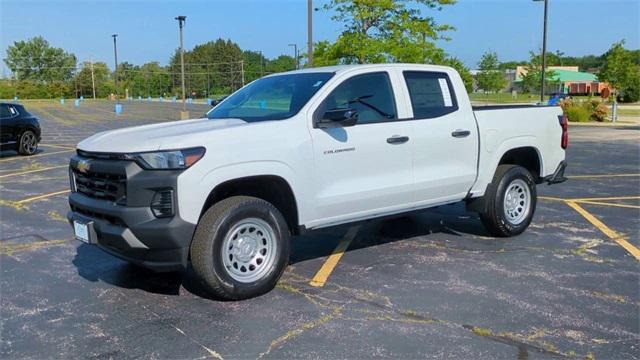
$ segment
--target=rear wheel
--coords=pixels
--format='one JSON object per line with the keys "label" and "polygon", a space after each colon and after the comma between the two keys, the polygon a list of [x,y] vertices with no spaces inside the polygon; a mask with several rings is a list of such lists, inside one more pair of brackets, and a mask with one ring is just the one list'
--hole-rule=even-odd
{"label": "rear wheel", "polygon": [[18,153],[21,155],[33,155],[37,151],[38,145],[38,140],[36,134],[30,130],[26,130],[21,134],[18,145]]}
{"label": "rear wheel", "polygon": [[285,220],[281,213],[271,204],[258,198],[243,196],[238,196],[223,200],[208,209],[198,224],[190,251],[194,271],[211,294],[221,299],[244,299],[260,295],[273,289],[288,263],[290,248],[289,231]]}
{"label": "rear wheel", "polygon": [[500,165],[497,169],[491,184],[489,185],[485,194],[485,211],[480,214],[481,221],[490,233],[495,236],[504,237],[514,236],[520,234],[529,226],[534,214],[537,200],[536,185],[533,177],[529,171],[521,166],[511,165]]}

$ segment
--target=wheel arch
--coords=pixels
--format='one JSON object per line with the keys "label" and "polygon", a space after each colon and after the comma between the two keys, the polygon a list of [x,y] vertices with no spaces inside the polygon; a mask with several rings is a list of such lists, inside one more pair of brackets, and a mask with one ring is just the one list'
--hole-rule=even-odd
{"label": "wheel arch", "polygon": [[233,196],[250,196],[262,199],[270,203],[280,211],[286,220],[292,234],[297,234],[299,229],[299,218],[297,201],[291,186],[283,177],[276,175],[253,175],[249,176],[227,180],[217,185],[212,189],[207,197],[201,210],[199,218],[214,204],[220,201]]}
{"label": "wheel arch", "polygon": [[527,169],[534,177],[534,178],[538,184],[541,180],[543,172],[543,162],[539,150],[534,146],[522,146],[507,150],[501,157],[496,167],[508,164],[521,166]]}

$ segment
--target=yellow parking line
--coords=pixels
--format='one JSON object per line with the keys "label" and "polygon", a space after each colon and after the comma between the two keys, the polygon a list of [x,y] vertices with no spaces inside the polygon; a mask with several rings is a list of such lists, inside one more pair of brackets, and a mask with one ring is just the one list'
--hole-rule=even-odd
{"label": "yellow parking line", "polygon": [[577,175],[567,176],[567,178],[572,179],[594,178],[599,178],[620,177],[640,177],[640,174],[596,174],[592,175]]}
{"label": "yellow parking line", "polygon": [[27,171],[2,175],[0,175],[0,178],[4,178],[8,177],[15,176],[23,175],[33,173],[46,171],[54,169],[63,168],[68,167],[68,165],[64,165],[60,166],[56,166]]}
{"label": "yellow parking line", "polygon": [[631,200],[640,199],[640,196],[620,196],[618,197],[611,197],[591,198],[583,198],[571,199],[567,199],[567,201],[573,201],[577,202],[586,201],[598,201],[619,200]]}
{"label": "yellow parking line", "polygon": [[575,210],[593,225],[611,239],[617,243],[626,250],[633,256],[640,261],[640,250],[623,238],[623,236],[615,231],[606,226],[606,225],[586,210],[577,203],[573,201],[566,201],[566,204]]}
{"label": "yellow parking line", "polygon": [[64,150],[47,153],[43,153],[29,156],[18,156],[4,159],[0,159],[0,162],[6,162],[16,160],[29,160],[38,157],[56,154],[65,153],[75,151],[71,149],[69,150]]}
{"label": "yellow parking line", "polygon": [[75,150],[75,147],[74,147],[70,145],[62,145],[52,144],[46,143],[48,144],[39,144],[42,146],[49,147],[53,147],[65,149]]}
{"label": "yellow parking line", "polygon": [[324,286],[327,280],[335,268],[359,230],[360,225],[350,227],[345,236],[331,254],[309,284],[315,287],[320,287]]}
{"label": "yellow parking line", "polygon": [[623,208],[640,209],[640,206],[623,204],[614,203],[610,203],[593,201],[588,201],[584,200],[582,201],[576,201],[579,203],[584,204],[588,204],[605,206],[618,207]]}
{"label": "yellow parking line", "polygon": [[68,193],[71,191],[67,189],[67,190],[58,191],[33,197],[25,199],[15,202],[17,204],[23,204],[27,203],[46,198],[62,194]]}
{"label": "yellow parking line", "polygon": [[559,201],[566,201],[566,199],[558,198],[554,197],[540,196],[537,198],[542,200]]}

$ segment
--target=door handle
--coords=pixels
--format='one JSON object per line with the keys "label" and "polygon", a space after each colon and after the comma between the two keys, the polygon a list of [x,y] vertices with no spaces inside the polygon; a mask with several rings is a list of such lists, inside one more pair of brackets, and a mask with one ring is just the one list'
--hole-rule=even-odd
{"label": "door handle", "polygon": [[471,132],[468,130],[463,130],[459,129],[454,131],[451,133],[452,136],[457,138],[461,138],[469,136]]}
{"label": "door handle", "polygon": [[390,144],[399,144],[406,143],[409,139],[409,137],[407,136],[401,136],[395,135],[385,140]]}

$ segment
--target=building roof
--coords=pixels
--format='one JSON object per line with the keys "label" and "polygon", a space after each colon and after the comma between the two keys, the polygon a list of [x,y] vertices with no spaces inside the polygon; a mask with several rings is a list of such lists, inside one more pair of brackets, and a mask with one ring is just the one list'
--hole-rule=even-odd
{"label": "building roof", "polygon": [[594,74],[584,72],[564,70],[554,69],[555,76],[552,77],[553,81],[568,82],[591,82],[598,81],[597,76]]}
{"label": "building roof", "polygon": [[[548,71],[554,71],[554,76],[550,78],[552,82],[597,82],[598,80],[597,76],[591,73],[567,70],[559,69],[548,69]],[[518,76],[516,82],[521,82],[522,78]]]}

